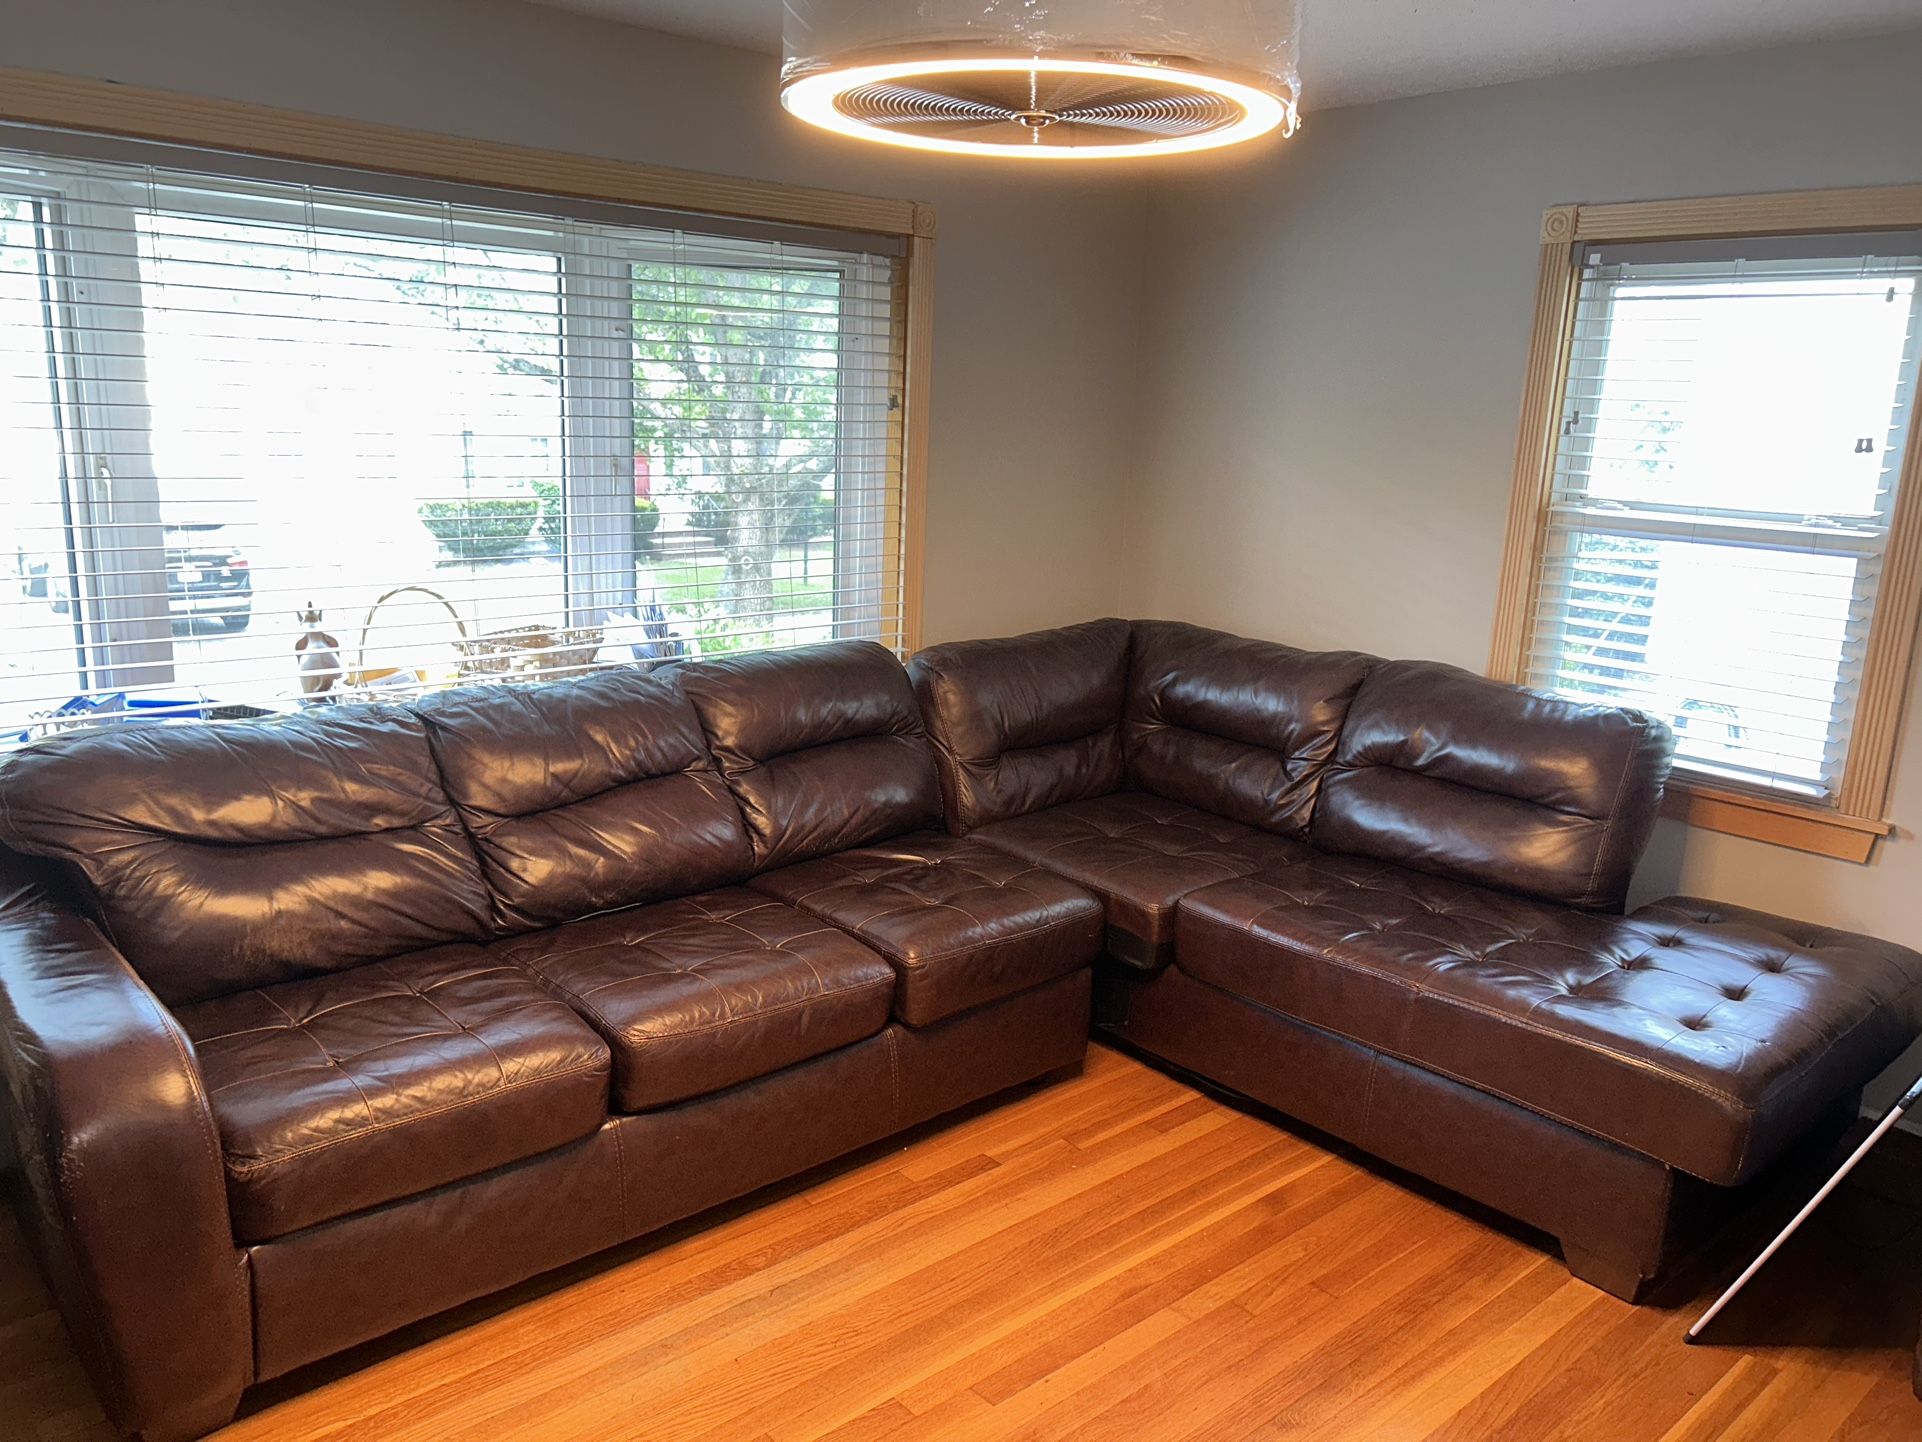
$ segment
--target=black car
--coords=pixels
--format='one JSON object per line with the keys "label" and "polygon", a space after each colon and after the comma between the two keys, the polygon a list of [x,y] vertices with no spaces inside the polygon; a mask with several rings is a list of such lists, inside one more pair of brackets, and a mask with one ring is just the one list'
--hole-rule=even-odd
{"label": "black car", "polygon": [[229,631],[242,631],[251,623],[253,588],[249,559],[228,541],[225,527],[217,523],[198,523],[166,527],[165,536],[169,611],[175,623],[211,619]]}
{"label": "black car", "polygon": [[[209,621],[230,632],[244,631],[252,619],[253,587],[250,563],[219,523],[192,523],[166,526],[164,533],[168,610],[176,629],[192,629],[198,621]],[[23,553],[16,558],[22,583],[28,597],[48,601],[59,615],[71,613],[72,583],[70,571],[55,558]]]}

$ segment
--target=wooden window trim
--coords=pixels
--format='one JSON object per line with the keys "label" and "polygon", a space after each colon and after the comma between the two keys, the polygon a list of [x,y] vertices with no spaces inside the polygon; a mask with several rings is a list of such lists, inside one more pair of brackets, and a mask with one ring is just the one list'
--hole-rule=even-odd
{"label": "wooden window trim", "polygon": [[[1543,216],[1537,293],[1489,664],[1490,675],[1510,682],[1523,680],[1527,632],[1535,610],[1553,474],[1557,417],[1561,412],[1579,281],[1577,249],[1583,242],[1700,239],[1922,228],[1922,184],[1678,200],[1550,207]],[[1672,781],[1664,811],[1694,826],[1856,862],[1869,861],[1877,841],[1895,829],[1885,816],[1922,609],[1922,414],[1912,417],[1853,731],[1836,806],[1826,807],[1684,779]]]}
{"label": "wooden window trim", "polygon": [[0,121],[154,141],[203,149],[584,200],[900,237],[904,239],[905,371],[900,414],[902,477],[898,562],[904,655],[921,648],[932,347],[932,283],[937,216],[930,204],[681,170],[417,131],[301,112],[20,69],[0,68]]}

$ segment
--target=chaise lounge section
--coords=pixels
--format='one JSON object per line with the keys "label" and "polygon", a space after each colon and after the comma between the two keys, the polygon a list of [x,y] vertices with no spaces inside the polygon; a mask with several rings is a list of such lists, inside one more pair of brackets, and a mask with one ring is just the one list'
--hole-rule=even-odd
{"label": "chaise lounge section", "polygon": [[1092,889],[1107,905],[1106,961],[1097,973],[1097,1030],[1554,1234],[1575,1274],[1629,1300],[1666,1265],[1717,1191],[1746,1183],[1802,1137],[1854,1114],[1861,1089],[1922,1032],[1922,956],[1885,942],[1679,896],[1621,915],[1630,878],[1654,822],[1671,756],[1666,728],[1637,712],[1587,706],[1487,681],[1447,665],[1298,650],[1176,623],[1103,621],[1036,635],[932,647],[910,665],[941,758],[951,826]]}

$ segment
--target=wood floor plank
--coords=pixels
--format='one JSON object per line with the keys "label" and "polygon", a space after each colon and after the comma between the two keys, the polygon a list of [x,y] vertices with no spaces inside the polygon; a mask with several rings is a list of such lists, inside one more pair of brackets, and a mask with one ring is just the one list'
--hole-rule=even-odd
{"label": "wood floor plank", "polygon": [[[1764,1207],[1681,1271],[1657,1304],[1631,1308],[1574,1280],[1542,1242],[1101,1047],[1081,1075],[1013,1098],[663,1234],[263,1389],[220,1442],[1028,1442],[1276,1442],[1280,1439],[1584,1442],[1869,1442],[1922,1437],[1922,1409],[1907,1384],[1922,1275],[1908,1229],[1922,1226],[1922,1140],[1904,1136],[1865,1166],[1697,1349],[1681,1346],[1681,1329],[1775,1223]],[[14,1228],[0,1222],[0,1442],[104,1442],[111,1436]]]}
{"label": "wood floor plank", "polygon": [[1487,1380],[1512,1367],[1542,1333],[1587,1304],[1586,1288],[1572,1281],[1552,1257],[1522,1257],[1523,1267],[1510,1282],[1490,1294],[1482,1285],[1464,1290],[1464,1300],[1474,1302],[1473,1309],[1427,1347],[1417,1351],[1398,1346],[1384,1351],[1395,1360],[1392,1369],[1371,1379],[1367,1389],[1332,1419],[1344,1436],[1398,1438],[1423,1436],[1466,1403]]}
{"label": "wood floor plank", "polygon": [[1711,1442],[1724,1436],[1735,1421],[1776,1378],[1780,1368],[1766,1359],[1744,1356],[1725,1368],[1720,1376],[1661,1437],[1660,1442]]}
{"label": "wood floor plank", "polygon": [[[1347,1291],[1317,1305],[1320,1287],[1312,1283],[1297,1299],[1299,1305],[1276,1309],[1261,1315],[1311,1318],[1288,1330],[1265,1325],[1255,1328],[1262,1345],[1252,1358],[1259,1381],[1251,1386],[1246,1368],[1223,1374],[1206,1388],[1190,1390],[1187,1422],[1168,1434],[1171,1442],[1203,1442],[1210,1438],[1244,1436],[1263,1427],[1282,1426],[1280,1435],[1299,1436],[1299,1429],[1279,1420],[1288,1408],[1328,1377],[1362,1365],[1371,1354],[1378,1355],[1385,1336],[1400,1339],[1459,1290],[1459,1279],[1478,1270],[1493,1254],[1492,1243],[1501,1240],[1463,1227],[1437,1241],[1405,1247],[1398,1239],[1380,1269],[1388,1285]],[[1176,1376],[1171,1385],[1184,1389],[1187,1380]]]}
{"label": "wood floor plank", "polygon": [[[1253,1150],[1225,1129],[1208,1137],[1208,1145],[1150,1159],[1126,1174],[1122,1198],[1094,1196],[1088,1213],[1076,1212],[1042,1226],[1012,1224],[972,1249],[902,1280],[902,1291],[931,1299],[928,1327],[916,1327],[911,1316],[906,1340],[892,1324],[876,1325],[875,1315],[900,1316],[901,1300],[885,1296],[862,1299],[841,1319],[835,1362],[868,1385],[902,1389],[940,1365],[951,1351],[953,1335],[993,1337],[1063,1294],[1084,1290],[1247,1203],[1250,1194],[1283,1186],[1288,1174],[1261,1147]],[[756,1405],[777,1415],[769,1429],[779,1442],[805,1438],[820,1421],[822,1409],[844,1406],[840,1401],[816,1402],[798,1394],[804,1387],[762,1398]],[[1198,1115],[1174,1130],[1181,1131],[1201,1120]]]}

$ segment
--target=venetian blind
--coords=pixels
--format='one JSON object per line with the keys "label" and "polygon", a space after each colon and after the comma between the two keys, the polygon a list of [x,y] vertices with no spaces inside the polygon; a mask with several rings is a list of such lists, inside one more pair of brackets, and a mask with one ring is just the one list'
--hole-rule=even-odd
{"label": "venetian blind", "polygon": [[586,216],[531,196],[444,199],[385,178],[236,175],[213,156],[187,166],[64,156],[21,148],[0,152],[0,744],[71,725],[170,715],[230,717],[477,682],[538,680],[600,666],[857,636],[900,645],[902,315],[891,242],[595,208]]}
{"label": "venetian blind", "polygon": [[1922,236],[1886,235],[1592,247],[1583,259],[1541,575],[1526,662],[1529,683],[1568,695],[1638,706],[1664,717],[1677,732],[1677,768],[1685,774],[1795,796],[1833,800],[1841,780],[1916,387]]}

